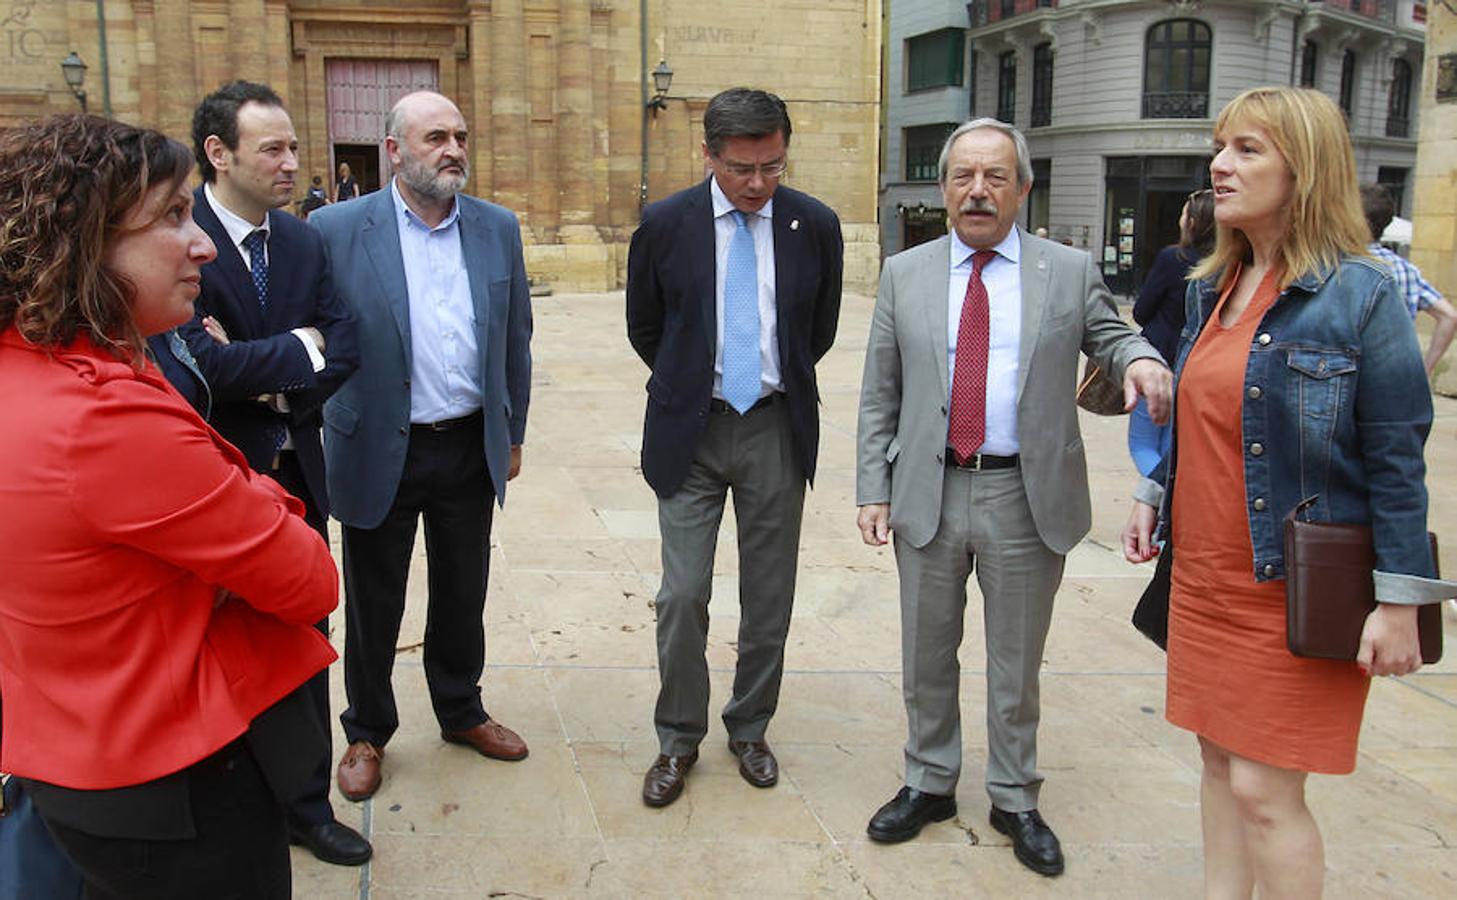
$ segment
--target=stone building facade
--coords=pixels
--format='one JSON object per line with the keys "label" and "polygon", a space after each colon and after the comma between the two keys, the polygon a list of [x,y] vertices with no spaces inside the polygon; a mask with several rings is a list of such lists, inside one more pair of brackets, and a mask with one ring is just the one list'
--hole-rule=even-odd
{"label": "stone building facade", "polygon": [[1418,115],[1414,80],[1423,68],[1424,7],[1407,0],[960,0],[889,0],[885,159],[881,185],[882,242],[885,253],[944,228],[931,150],[954,124],[972,115],[994,116],[1017,125],[1027,135],[1036,178],[1023,223],[1094,253],[1114,291],[1133,292],[1159,248],[1177,239],[1177,219],[1187,192],[1206,186],[1212,120],[1227,101],[1246,88],[1264,84],[1306,84],[1326,92],[1347,110],[1361,180],[1386,182],[1398,196],[1402,216],[1411,215]]}
{"label": "stone building facade", "polygon": [[[193,106],[214,87],[235,77],[269,82],[286,98],[301,142],[300,196],[312,174],[329,181],[338,161],[348,161],[366,189],[378,188],[390,175],[380,148],[384,114],[399,95],[420,87],[436,88],[458,102],[473,132],[471,193],[500,202],[520,214],[532,278],[566,290],[603,290],[622,286],[627,245],[643,202],[661,198],[702,178],[701,117],[709,96],[724,88],[745,83],[776,92],[787,100],[795,127],[787,183],[821,197],[839,213],[845,227],[847,288],[873,290],[879,256],[875,201],[878,143],[881,0],[750,0],[726,5],[694,0],[72,0],[0,0],[0,127],[78,106],[58,64],[73,50],[89,65],[83,86],[90,109],[187,137]],[[644,108],[652,88],[648,74],[662,61],[675,71],[661,108]]]}

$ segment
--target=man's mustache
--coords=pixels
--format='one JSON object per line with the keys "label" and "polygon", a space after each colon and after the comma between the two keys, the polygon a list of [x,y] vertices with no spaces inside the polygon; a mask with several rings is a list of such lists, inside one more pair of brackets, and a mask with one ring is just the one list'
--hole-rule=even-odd
{"label": "man's mustache", "polygon": [[961,206],[959,211],[964,214],[969,213],[986,213],[994,215],[998,214],[998,209],[995,203],[989,200],[977,199],[969,199]]}

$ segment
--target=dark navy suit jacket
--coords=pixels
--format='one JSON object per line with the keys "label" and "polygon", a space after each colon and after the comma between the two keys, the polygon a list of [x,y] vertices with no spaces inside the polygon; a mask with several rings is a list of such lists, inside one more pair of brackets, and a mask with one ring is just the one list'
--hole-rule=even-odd
{"label": "dark navy suit jacket", "polygon": [[[268,302],[264,308],[259,302],[249,269],[207,200],[201,187],[195,191],[193,218],[219,248],[216,259],[204,266],[195,317],[180,330],[212,391],[214,428],[241,450],[254,470],[266,472],[272,467],[272,427],[280,421],[287,426],[311,496],[300,498],[326,516],[330,510],[320,435],[322,404],[358,366],[359,354],[354,319],[335,291],[327,257],[318,234],[297,218],[279,210],[270,211]],[[325,338],[325,369],[315,374],[303,344],[290,330],[307,326],[317,328]],[[202,319],[211,314],[226,330],[230,343],[218,346],[203,330]],[[291,411],[282,417],[255,398],[270,393],[284,393]]]}
{"label": "dark navy suit jacket", "polygon": [[[717,338],[715,233],[710,179],[647,207],[630,246],[626,295],[628,340],[650,369],[641,464],[645,478],[659,496],[671,496],[683,483],[706,426],[712,395]],[[815,364],[831,347],[838,326],[844,250],[838,217],[828,207],[808,195],[780,185],[773,195],[773,232],[778,349],[782,381],[789,408],[792,435],[804,478],[812,483],[816,464],[819,427]]]}

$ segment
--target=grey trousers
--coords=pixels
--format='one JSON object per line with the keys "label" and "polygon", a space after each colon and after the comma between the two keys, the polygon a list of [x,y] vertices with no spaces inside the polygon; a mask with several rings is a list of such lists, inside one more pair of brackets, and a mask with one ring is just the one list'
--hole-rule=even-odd
{"label": "grey trousers", "polygon": [[903,655],[903,690],[908,719],[908,739],[905,750],[906,784],[914,789],[941,795],[954,795],[961,767],[958,649],[962,640],[967,580],[974,568],[983,599],[987,669],[987,789],[994,806],[1014,813],[1036,808],[1042,778],[1036,768],[1036,740],[1040,713],[1039,670],[1056,592],[1064,569],[1064,557],[1048,549],[1037,534],[1018,469],[973,472],[948,468],[945,475],[940,528],[931,542],[919,550],[898,539],[895,543],[901,595]]}
{"label": "grey trousers", "polygon": [[654,713],[662,754],[684,755],[695,749],[707,732],[709,673],[705,656],[715,547],[727,493],[732,488],[739,553],[740,619],[737,662],[732,695],[721,714],[731,740],[762,740],[777,706],[795,584],[805,482],[793,450],[787,404],[781,401],[740,415],[732,411],[711,413],[706,431],[684,484],[672,496],[658,498],[663,574],[656,602],[660,689]]}

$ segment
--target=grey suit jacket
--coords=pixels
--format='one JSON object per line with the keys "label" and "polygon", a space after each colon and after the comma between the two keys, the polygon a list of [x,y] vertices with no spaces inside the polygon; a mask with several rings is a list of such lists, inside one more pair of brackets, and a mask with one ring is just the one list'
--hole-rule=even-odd
{"label": "grey suit jacket", "polygon": [[[386,188],[356,200],[325,207],[312,213],[308,222],[322,234],[338,294],[346,301],[358,324],[360,367],[324,406],[326,473],[334,514],[343,524],[361,528],[376,528],[391,508],[400,483],[410,436],[410,382],[412,359],[408,292],[392,192]],[[485,455],[496,498],[503,503],[511,447],[524,441],[530,392],[532,315],[519,226],[516,216],[502,207],[460,193],[459,231],[474,309],[476,334],[481,360]]]}
{"label": "grey suit jacket", "polygon": [[[1158,352],[1121,320],[1089,254],[1020,231],[1022,307],[1017,406],[1020,472],[1040,538],[1053,552],[1066,553],[1089,531],[1091,516],[1085,457],[1077,419],[1076,396],[1080,349],[1121,382],[1126,364],[1143,357],[1160,359]],[[884,264],[867,347],[858,422],[857,505],[890,502],[890,525],[898,536],[917,548],[928,544],[939,527],[948,428],[947,313],[950,255],[949,236],[890,256]]]}

